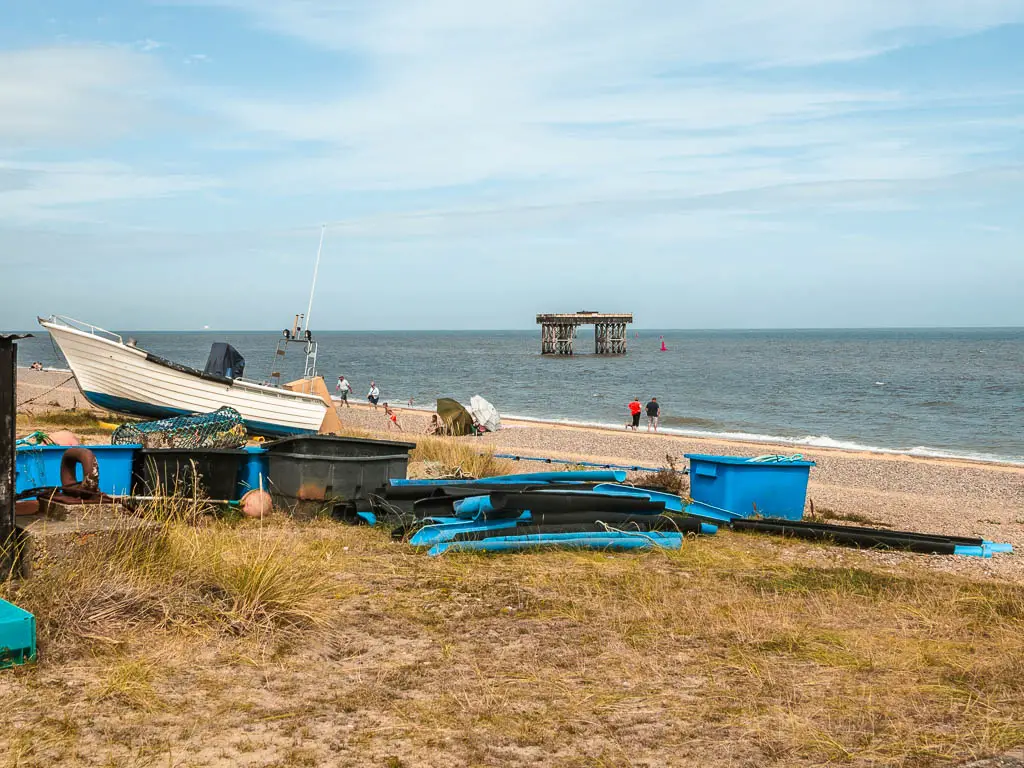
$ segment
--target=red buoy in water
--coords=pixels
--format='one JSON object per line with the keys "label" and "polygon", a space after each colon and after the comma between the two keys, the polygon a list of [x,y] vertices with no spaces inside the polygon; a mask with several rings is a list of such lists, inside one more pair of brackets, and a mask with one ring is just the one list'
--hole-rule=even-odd
{"label": "red buoy in water", "polygon": [[668,351],[663,337],[664,336],[660,337],[661,341],[661,345],[660,350],[662,352]]}

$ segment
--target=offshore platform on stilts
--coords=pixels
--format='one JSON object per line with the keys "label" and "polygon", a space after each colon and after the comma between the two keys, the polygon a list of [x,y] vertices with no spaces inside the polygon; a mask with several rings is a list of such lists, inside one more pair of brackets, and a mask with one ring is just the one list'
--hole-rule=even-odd
{"label": "offshore platform on stilts", "polygon": [[542,354],[567,355],[574,355],[574,343],[579,327],[585,325],[595,325],[595,355],[622,355],[626,353],[627,326],[633,322],[633,315],[629,313],[603,313],[588,311],[581,311],[576,313],[558,314],[537,314],[536,321],[542,328]]}

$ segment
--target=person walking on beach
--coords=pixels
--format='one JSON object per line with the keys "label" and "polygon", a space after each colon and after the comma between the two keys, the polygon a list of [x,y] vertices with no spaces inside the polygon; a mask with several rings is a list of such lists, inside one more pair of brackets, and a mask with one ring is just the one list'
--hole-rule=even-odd
{"label": "person walking on beach", "polygon": [[390,408],[388,403],[384,402],[384,408],[385,414],[388,418],[388,422],[387,427],[389,432],[394,427],[399,431],[403,431],[397,419],[397,414]]}
{"label": "person walking on beach", "polygon": [[370,389],[367,396],[368,401],[373,405],[374,410],[377,410],[377,408],[380,396],[380,391],[374,381],[371,381]]}
{"label": "person walking on beach", "polygon": [[650,401],[646,405],[646,411],[648,422],[647,430],[650,431],[657,431],[660,412],[660,407],[656,397],[652,397]]}
{"label": "person walking on beach", "polygon": [[339,375],[336,389],[344,406],[351,407],[348,401],[348,396],[351,391],[351,386],[344,375]]}
{"label": "person walking on beach", "polygon": [[627,429],[632,428],[633,431],[637,431],[639,425],[642,407],[639,397],[635,397],[633,401],[628,404],[628,408],[631,415],[631,423],[626,424]]}

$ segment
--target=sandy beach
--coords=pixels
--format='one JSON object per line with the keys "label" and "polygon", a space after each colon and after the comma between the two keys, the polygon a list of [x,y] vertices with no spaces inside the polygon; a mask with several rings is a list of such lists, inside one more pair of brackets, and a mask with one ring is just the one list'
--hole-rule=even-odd
{"label": "sandy beach", "polygon": [[[977,571],[1024,574],[1024,467],[971,461],[915,457],[808,447],[800,452],[817,464],[811,473],[808,496],[817,508],[839,517],[861,517],[899,529],[976,536],[1011,543],[1021,554],[971,562],[967,567]],[[770,453],[793,454],[793,446],[705,439],[651,433],[583,427],[541,422],[505,420],[502,431],[478,438],[461,438],[486,450],[517,455],[658,467],[665,466],[669,456],[681,467],[685,466],[684,453],[701,453],[755,456]],[[86,401],[68,372],[20,370],[18,400],[26,413],[84,406]],[[360,403],[338,409],[344,426],[388,435],[384,410]],[[424,435],[430,416],[428,411],[397,407],[403,438]],[[545,465],[524,461],[517,465],[524,471],[536,471]],[[966,558],[944,558],[943,562],[961,567]]]}

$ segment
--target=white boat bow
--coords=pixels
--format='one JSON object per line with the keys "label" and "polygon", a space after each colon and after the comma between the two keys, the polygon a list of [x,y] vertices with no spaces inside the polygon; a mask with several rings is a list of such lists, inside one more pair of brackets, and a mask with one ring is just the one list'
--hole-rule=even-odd
{"label": "white boat bow", "polygon": [[318,432],[328,411],[328,406],[320,396],[244,380],[215,376],[159,357],[126,342],[119,335],[61,315],[39,320],[62,351],[85,397],[97,407],[129,415],[152,418],[211,412],[228,405],[239,412],[251,432],[269,435],[286,435]]}

